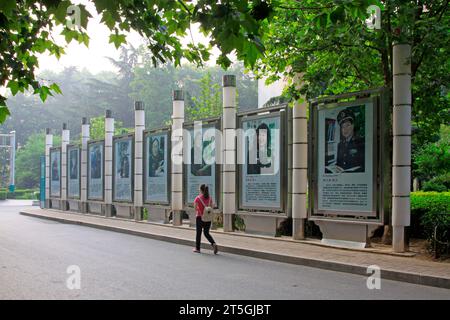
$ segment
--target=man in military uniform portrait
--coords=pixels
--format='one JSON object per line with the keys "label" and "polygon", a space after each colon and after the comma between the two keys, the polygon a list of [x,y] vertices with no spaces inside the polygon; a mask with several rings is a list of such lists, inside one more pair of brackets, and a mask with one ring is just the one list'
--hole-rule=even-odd
{"label": "man in military uniform portrait", "polygon": [[355,125],[355,116],[353,111],[349,108],[347,108],[339,112],[337,119],[340,129],[340,141],[338,145],[336,167],[336,172],[346,172],[350,173],[363,172],[365,171],[365,140],[359,136],[355,130],[354,123]]}

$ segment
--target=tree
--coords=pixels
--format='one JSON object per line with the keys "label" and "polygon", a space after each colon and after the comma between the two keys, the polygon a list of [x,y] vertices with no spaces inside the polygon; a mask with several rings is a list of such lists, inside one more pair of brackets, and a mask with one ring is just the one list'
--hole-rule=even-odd
{"label": "tree", "polygon": [[450,188],[450,126],[441,126],[441,132],[440,139],[436,142],[429,143],[421,147],[414,156],[414,165],[413,169],[415,176],[423,181],[423,190],[428,191],[448,191]]}
{"label": "tree", "polygon": [[[39,186],[40,176],[40,156],[45,154],[45,133],[38,133],[30,135],[25,144],[25,145],[17,150],[15,171],[16,175],[16,184],[18,188],[35,188]],[[58,136],[54,136],[53,141],[53,146],[61,146],[61,138]]]}
{"label": "tree", "polygon": [[191,96],[192,104],[186,108],[187,120],[199,120],[211,117],[218,116],[222,114],[222,98],[221,87],[217,82],[213,82],[212,77],[210,72],[206,72],[203,77],[199,80],[200,92],[199,96]]}
{"label": "tree", "polygon": [[[371,30],[365,25],[365,12],[352,10],[342,2],[326,0],[302,0],[298,1],[285,1],[283,5],[276,8],[265,43],[266,55],[258,66],[259,73],[270,74],[269,81],[273,81],[282,75],[291,79],[290,96],[295,98],[304,93],[308,99],[324,95],[330,95],[373,88],[383,86],[392,87],[392,45],[394,41],[412,43],[412,65],[413,123],[416,128],[414,141],[420,145],[434,139],[441,123],[448,123],[450,119],[449,105],[450,99],[449,88],[450,50],[450,18],[447,0],[427,0],[405,1],[401,0],[361,1],[367,8],[369,4],[377,4],[382,8],[381,23],[381,30]],[[292,81],[298,73],[303,74],[303,86],[299,92]]]}
{"label": "tree", "polygon": [[[253,66],[257,58],[264,50],[261,40],[268,20],[273,10],[270,3],[262,0],[217,2],[205,0],[200,0],[195,2],[146,0],[118,0],[114,1],[98,0],[90,0],[95,6],[96,12],[101,16],[101,20],[111,31],[110,40],[117,48],[126,41],[125,33],[133,29],[147,39],[147,46],[151,53],[151,59],[154,65],[170,61],[176,66],[180,65],[182,58],[200,65],[209,59],[209,51],[212,46],[218,47],[222,53],[216,61],[224,68],[232,64],[228,56],[234,50],[239,58],[248,66]],[[90,15],[84,5],[71,6],[71,2],[67,0],[43,0],[39,1],[19,0],[1,0],[0,5],[0,86],[7,86],[13,95],[31,89],[45,101],[49,95],[62,92],[56,84],[38,80],[35,73],[38,65],[37,54],[46,53],[59,57],[64,53],[64,48],[56,43],[50,35],[60,26],[67,44],[76,39],[79,43],[89,44],[89,37],[86,31]],[[209,37],[208,45],[193,42],[183,45],[182,40],[190,31],[190,25],[197,22],[202,32]],[[6,104],[6,96],[2,94],[0,98],[0,124],[10,114]]]}
{"label": "tree", "polygon": [[[105,135],[105,118],[102,116],[98,116],[100,117],[95,117],[90,119],[90,139],[93,140],[104,139]],[[134,131],[134,128],[125,128],[123,127],[123,123],[120,121],[115,121],[114,124],[114,135],[120,135],[130,133]]]}
{"label": "tree", "polygon": [[130,89],[116,90],[120,80],[114,72],[105,72],[94,75],[85,70],[81,71],[71,67],[57,73],[44,70],[39,76],[43,78],[51,79],[59,84],[63,94],[48,98],[44,104],[37,96],[19,93],[7,101],[11,109],[11,115],[1,126],[4,131],[16,130],[17,143],[24,145],[27,139],[31,134],[40,132],[44,128],[51,128],[55,134],[60,134],[63,123],[67,123],[72,138],[80,134],[82,117],[96,117],[104,114],[105,109],[111,109],[115,119],[124,122],[130,127],[133,123],[133,104],[129,97]]}

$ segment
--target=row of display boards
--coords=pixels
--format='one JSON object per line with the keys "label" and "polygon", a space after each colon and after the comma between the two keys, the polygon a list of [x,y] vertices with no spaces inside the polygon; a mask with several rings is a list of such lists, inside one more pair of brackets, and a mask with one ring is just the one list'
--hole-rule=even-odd
{"label": "row of display boards", "polygon": [[[390,198],[388,187],[390,168],[387,130],[382,91],[374,91],[332,100],[317,100],[310,103],[308,145],[308,193],[310,218],[323,219],[362,219],[382,224],[386,205]],[[237,125],[244,133],[237,141],[237,178],[236,189],[238,210],[265,211],[285,214],[288,206],[288,139],[291,113],[287,105],[238,114]],[[184,169],[183,200],[186,206],[191,206],[201,184],[206,183],[216,206],[221,207],[221,165],[214,161],[220,157],[221,118],[203,120],[201,131],[195,130],[194,123],[185,123],[184,150],[185,162]],[[171,195],[171,130],[167,127],[144,132],[143,155],[143,199],[146,204],[170,205]],[[134,181],[134,134],[113,137],[113,203],[133,203]],[[87,158],[87,201],[104,201],[104,140],[88,141]],[[67,199],[80,199],[81,183],[80,177],[81,145],[67,145]],[[57,199],[61,194],[61,147],[50,149],[50,197]],[[251,152],[256,153],[256,161],[249,161]],[[256,138],[249,134],[245,131],[256,133]],[[201,159],[196,159],[201,148]],[[263,162],[263,148],[265,158]]]}
{"label": "row of display boards", "polygon": [[[244,154],[249,154],[253,145],[252,140],[260,141],[259,135],[263,132],[262,127],[267,133],[267,161],[249,161],[248,156],[243,158],[243,164],[238,166],[240,196],[239,201],[241,209],[257,209],[284,212],[287,200],[280,195],[287,178],[286,166],[282,165],[287,142],[285,134],[287,124],[286,105],[276,108],[272,108],[270,113],[264,115],[240,116],[239,124],[244,129],[253,128],[258,137],[246,136],[239,140]],[[221,126],[221,118],[203,120],[201,130],[194,129],[194,123],[185,123],[184,145],[183,145],[185,158],[184,165],[184,204],[191,206],[199,191],[199,184],[207,184],[216,207],[221,207],[220,193],[221,165],[215,160],[220,158]],[[143,200],[147,204],[169,205],[171,196],[171,132],[170,127],[144,131],[143,156],[144,169],[143,176]],[[134,182],[134,134],[113,137],[113,163],[112,186],[113,202],[122,203],[133,203]],[[87,147],[87,199],[91,201],[103,201],[105,187],[104,178],[105,140],[90,140]],[[81,145],[69,144],[67,148],[67,199],[79,200],[81,191]],[[57,200],[61,195],[61,147],[52,147],[50,151],[50,197]]]}

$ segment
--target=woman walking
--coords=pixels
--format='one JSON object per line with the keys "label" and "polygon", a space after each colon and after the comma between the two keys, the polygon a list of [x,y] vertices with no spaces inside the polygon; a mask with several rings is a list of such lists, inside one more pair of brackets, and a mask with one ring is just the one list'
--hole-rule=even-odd
{"label": "woman walking", "polygon": [[192,251],[196,253],[200,253],[201,238],[202,230],[205,236],[212,246],[215,254],[219,251],[217,245],[212,237],[209,232],[211,225],[211,221],[206,222],[202,220],[202,218],[205,208],[208,207],[212,208],[213,206],[212,198],[210,197],[209,192],[208,186],[203,183],[200,187],[200,194],[195,198],[194,203],[194,207],[196,211],[196,246]]}

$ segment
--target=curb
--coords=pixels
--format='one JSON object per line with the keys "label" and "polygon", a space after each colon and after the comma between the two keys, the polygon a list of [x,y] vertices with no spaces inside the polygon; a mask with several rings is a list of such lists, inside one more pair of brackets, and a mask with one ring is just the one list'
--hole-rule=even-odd
{"label": "curb", "polygon": [[[368,275],[366,266],[348,264],[332,261],[319,260],[310,258],[296,257],[278,254],[262,251],[258,251],[232,246],[226,246],[219,246],[221,252],[229,253],[267,260],[322,269],[366,276]],[[94,223],[77,221],[59,217],[51,217],[23,211],[19,214],[27,216],[55,221],[68,224],[72,224],[86,226],[99,229],[133,235],[166,242],[190,246],[194,246],[196,241],[162,235],[152,234],[150,233],[112,226],[107,226]],[[433,276],[396,271],[397,270],[381,269],[381,277],[385,279],[435,287],[450,289],[450,278],[441,278]],[[208,244],[202,243],[202,249],[210,249]]]}

